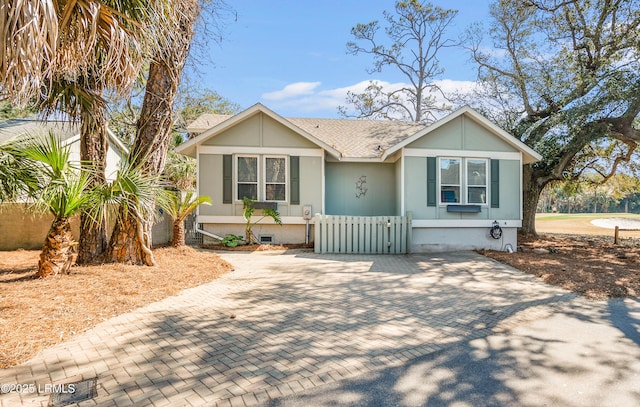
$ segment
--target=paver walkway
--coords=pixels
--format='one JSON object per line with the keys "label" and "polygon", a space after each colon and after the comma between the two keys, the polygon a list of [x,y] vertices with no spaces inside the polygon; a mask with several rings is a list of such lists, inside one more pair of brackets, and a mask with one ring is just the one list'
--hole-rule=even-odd
{"label": "paver walkway", "polygon": [[[97,377],[97,397],[77,405],[124,406],[134,405],[179,406],[221,405],[247,406],[264,404],[271,399],[304,392],[319,386],[380,369],[393,367],[456,343],[511,329],[523,323],[548,316],[553,308],[576,300],[574,296],[475,253],[393,256],[316,255],[302,250],[283,253],[263,252],[250,253],[230,252],[221,256],[236,266],[234,271],[210,283],[112,319],[69,341],[44,351],[25,364],[0,372],[0,383],[67,383]],[[0,395],[1,406],[28,405],[48,405],[49,394],[12,394]]]}

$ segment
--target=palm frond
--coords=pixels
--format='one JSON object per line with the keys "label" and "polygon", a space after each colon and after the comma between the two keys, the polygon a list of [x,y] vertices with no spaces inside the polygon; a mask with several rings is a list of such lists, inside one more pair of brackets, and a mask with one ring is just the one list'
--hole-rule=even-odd
{"label": "palm frond", "polygon": [[180,8],[172,0],[66,0],[24,1],[0,2],[0,96],[7,97],[17,104],[23,104],[34,98],[38,98],[56,81],[74,81],[78,78],[95,78],[97,89],[110,89],[120,92],[126,92],[139,73],[144,57],[172,44],[179,37],[175,31],[167,28],[177,26]]}
{"label": "palm frond", "polygon": [[60,138],[51,132],[44,136],[28,136],[25,138],[24,145],[22,152],[25,158],[33,161],[38,166],[38,170],[46,177],[50,180],[56,180],[64,178],[71,170],[79,170],[79,166],[74,165],[70,160],[71,154],[71,150],[69,145],[64,145]]}
{"label": "palm frond", "polygon": [[57,137],[52,132],[44,136],[29,136],[21,138],[18,154],[23,159],[23,163],[30,173],[34,174],[33,181],[35,185],[30,191],[30,196],[33,200],[33,208],[37,211],[48,211],[57,217],[70,217],[75,215],[90,204],[96,201],[88,189],[90,173],[81,170],[79,165],[71,161],[70,146],[66,145]]}
{"label": "palm frond", "polygon": [[209,196],[198,196],[192,191],[173,191],[169,193],[170,201],[170,205],[165,208],[166,211],[173,220],[182,221],[200,205],[209,205],[213,202]]}
{"label": "palm frond", "polygon": [[56,2],[49,0],[23,1],[10,2],[4,1],[0,3],[0,87],[3,93],[10,94],[15,101],[26,102],[34,96],[38,95],[42,86],[50,72],[50,67],[56,55],[59,30],[56,6]]}
{"label": "palm frond", "polygon": [[37,176],[32,170],[27,160],[22,153],[22,143],[17,139],[11,139],[0,144],[0,202],[13,201],[30,194],[33,191],[37,189]]}
{"label": "palm frond", "polygon": [[[99,219],[105,216],[113,222],[120,222],[127,218],[133,218],[139,220],[154,218],[158,217],[157,207],[167,208],[171,199],[169,193],[165,188],[166,184],[160,176],[151,174],[143,170],[142,166],[131,165],[131,159],[121,161],[120,168],[114,180],[98,188],[97,193],[104,205],[90,209],[89,217]],[[121,207],[122,211],[108,210]]]}

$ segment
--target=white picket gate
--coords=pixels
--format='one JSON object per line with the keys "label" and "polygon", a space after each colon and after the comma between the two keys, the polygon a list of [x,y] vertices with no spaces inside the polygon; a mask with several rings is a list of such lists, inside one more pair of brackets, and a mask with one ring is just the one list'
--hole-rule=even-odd
{"label": "white picket gate", "polygon": [[315,235],[314,245],[316,253],[385,254],[401,254],[410,252],[411,242],[411,213],[406,216],[377,216],[373,217],[355,216],[323,215],[317,214],[314,218],[314,227]]}

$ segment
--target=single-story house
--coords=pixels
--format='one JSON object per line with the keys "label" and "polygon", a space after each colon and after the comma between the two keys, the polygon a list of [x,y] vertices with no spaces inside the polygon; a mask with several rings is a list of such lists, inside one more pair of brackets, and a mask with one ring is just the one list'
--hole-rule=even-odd
{"label": "single-story house", "polygon": [[[422,252],[488,248],[502,250],[517,248],[517,229],[522,223],[522,166],[540,159],[540,155],[471,108],[464,107],[430,125],[393,121],[330,119],[284,118],[260,103],[232,116],[205,114],[191,124],[187,131],[198,135],[176,148],[177,152],[196,158],[198,166],[198,193],[212,197],[213,205],[199,207],[197,219],[205,233],[221,236],[231,233],[241,235],[243,230],[243,196],[276,208],[282,217],[283,227],[266,220],[256,226],[255,233],[262,242],[299,243],[322,236],[323,244],[331,243],[321,251],[340,252],[374,251],[368,242],[362,243],[364,230],[368,240],[384,235],[384,248],[391,246],[388,229],[396,217],[408,218],[406,248],[401,252]],[[329,229],[319,229],[321,222],[330,224]],[[315,234],[308,234],[308,222],[315,230]]]}

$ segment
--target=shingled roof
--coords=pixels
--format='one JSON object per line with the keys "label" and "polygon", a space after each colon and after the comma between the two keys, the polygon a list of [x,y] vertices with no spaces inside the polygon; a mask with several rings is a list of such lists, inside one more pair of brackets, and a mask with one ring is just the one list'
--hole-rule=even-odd
{"label": "shingled roof", "polygon": [[187,131],[198,135],[175,148],[177,152],[194,157],[197,155],[197,145],[234,125],[259,113],[263,113],[314,143],[339,160],[356,161],[384,161],[403,148],[461,116],[465,115],[523,154],[523,163],[530,163],[542,159],[539,154],[470,107],[465,106],[430,125],[408,122],[372,120],[324,119],[284,118],[259,103],[235,115],[218,115],[204,114],[188,126]]}
{"label": "shingled roof", "polygon": [[[286,118],[287,121],[338,151],[346,158],[376,158],[382,156],[384,151],[411,136],[426,126],[422,124],[393,121],[370,120],[326,119],[304,118]],[[201,133],[233,117],[228,115],[204,114],[189,125],[186,131],[194,133]]]}

